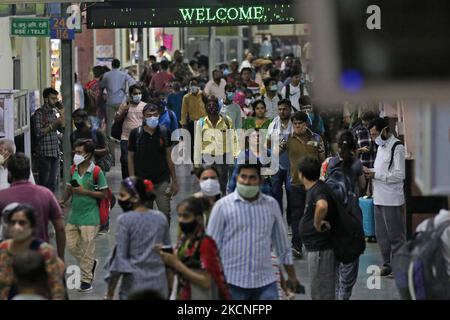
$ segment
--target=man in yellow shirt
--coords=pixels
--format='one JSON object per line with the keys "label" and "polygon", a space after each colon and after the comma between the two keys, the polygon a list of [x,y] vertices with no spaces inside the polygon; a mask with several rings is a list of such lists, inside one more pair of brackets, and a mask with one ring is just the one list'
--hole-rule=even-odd
{"label": "man in yellow shirt", "polygon": [[217,97],[212,96],[205,98],[206,111],[207,115],[199,119],[196,125],[194,151],[194,165],[197,166],[203,164],[214,165],[217,169],[220,175],[219,179],[222,194],[225,194],[228,180],[228,171],[229,165],[234,163],[235,136],[233,123],[230,117],[219,115],[219,103]]}
{"label": "man in yellow shirt", "polygon": [[180,121],[182,128],[188,130],[190,134],[191,140],[191,159],[193,160],[194,141],[195,127],[195,122],[206,115],[202,92],[200,90],[199,83],[198,79],[194,78],[190,80],[189,88],[189,92],[183,97],[182,102],[181,116]]}

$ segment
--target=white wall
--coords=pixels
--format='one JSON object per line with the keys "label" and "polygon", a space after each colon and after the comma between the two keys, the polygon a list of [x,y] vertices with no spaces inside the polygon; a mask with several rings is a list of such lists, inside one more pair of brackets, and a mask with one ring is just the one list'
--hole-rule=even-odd
{"label": "white wall", "polygon": [[11,89],[13,85],[13,69],[12,52],[12,48],[11,39],[9,35],[9,17],[0,18],[0,80],[0,88],[5,89]]}

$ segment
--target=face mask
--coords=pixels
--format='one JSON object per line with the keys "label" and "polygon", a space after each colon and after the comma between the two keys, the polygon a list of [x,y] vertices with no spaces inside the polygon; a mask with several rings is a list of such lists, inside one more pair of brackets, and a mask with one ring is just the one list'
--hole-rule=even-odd
{"label": "face mask", "polygon": [[227,92],[227,99],[231,101],[233,101],[235,94],[234,92]]}
{"label": "face mask", "polygon": [[142,95],[133,95],[132,98],[133,103],[137,104],[141,101],[142,97]]}
{"label": "face mask", "polygon": [[190,234],[194,232],[197,228],[198,226],[198,222],[195,220],[191,221],[193,222],[183,223],[179,223],[181,231],[185,234]]}
{"label": "face mask", "polygon": [[159,118],[157,117],[148,117],[150,118],[146,118],[146,125],[151,128],[153,129],[157,127],[159,123]]}
{"label": "face mask", "polygon": [[379,136],[375,139],[375,143],[379,146],[384,146],[387,142],[387,140],[385,140],[382,138],[382,134],[385,129],[385,127],[381,132]]}
{"label": "face mask", "polygon": [[81,155],[75,154],[73,158],[73,163],[77,166],[84,162],[86,158]]}
{"label": "face mask", "polygon": [[133,205],[129,199],[127,200],[118,200],[118,203],[121,208],[123,211],[124,212],[132,211],[133,209]]}
{"label": "face mask", "polygon": [[191,91],[194,95],[195,94],[199,91],[199,88],[196,86],[191,86]]}
{"label": "face mask", "polygon": [[279,91],[278,90],[278,86],[277,85],[273,85],[270,87],[270,91],[275,92]]}
{"label": "face mask", "polygon": [[202,192],[205,196],[215,196],[221,193],[220,188],[220,184],[217,180],[213,179],[206,179],[208,180],[201,181],[200,184],[200,188]]}
{"label": "face mask", "polygon": [[32,234],[32,229],[30,228],[25,229],[25,230],[14,227],[10,230],[10,237],[15,241],[21,242],[21,241],[25,240],[31,236]]}
{"label": "face mask", "polygon": [[249,186],[238,183],[237,184],[237,190],[239,194],[240,195],[244,198],[250,199],[248,198],[253,198],[259,193],[260,187],[258,186]]}
{"label": "face mask", "polygon": [[247,98],[246,100],[245,98],[245,103],[248,107],[252,102],[252,99]]}

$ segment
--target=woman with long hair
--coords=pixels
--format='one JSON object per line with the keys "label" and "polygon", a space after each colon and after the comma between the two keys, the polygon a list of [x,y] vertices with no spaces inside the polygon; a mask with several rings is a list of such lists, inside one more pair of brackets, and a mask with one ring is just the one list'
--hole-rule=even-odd
{"label": "woman with long hair", "polygon": [[149,180],[145,180],[135,177],[129,177],[122,181],[118,202],[124,212],[117,220],[116,246],[107,264],[108,274],[105,280],[109,283],[105,299],[113,299],[116,287],[120,278],[122,278],[119,296],[120,300],[125,300],[131,290],[146,289],[153,289],[163,297],[167,298],[169,294],[169,285],[170,281],[165,266],[158,253],[153,250],[157,244],[171,245],[168,221],[166,215],[159,211],[150,209],[155,197],[153,193],[153,185]]}
{"label": "woman with long hair", "polygon": [[64,281],[64,263],[57,255],[53,247],[49,244],[35,237],[34,232],[36,225],[36,218],[34,209],[29,205],[17,203],[8,213],[4,218],[7,226],[7,237],[10,238],[0,243],[0,299],[4,300],[13,298],[18,293],[18,289],[14,280],[13,267],[13,262],[16,255],[24,253],[30,250],[38,253],[44,258],[46,267],[45,268],[48,276],[46,285],[39,294],[45,298],[51,300],[62,300],[66,298],[66,293]]}
{"label": "woman with long hair", "polygon": [[175,254],[165,250],[162,246],[157,246],[158,251],[164,263],[176,273],[173,298],[180,300],[230,300],[231,296],[226,282],[217,247],[215,241],[210,237],[206,235],[204,223],[203,214],[209,204],[208,200],[201,198],[191,197],[179,203],[177,207],[178,220],[182,234],[177,245],[177,249]]}

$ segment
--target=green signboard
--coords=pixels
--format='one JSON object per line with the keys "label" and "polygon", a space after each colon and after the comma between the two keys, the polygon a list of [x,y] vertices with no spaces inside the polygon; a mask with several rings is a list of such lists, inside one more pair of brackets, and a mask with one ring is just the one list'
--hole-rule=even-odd
{"label": "green signboard", "polygon": [[10,36],[34,37],[49,37],[50,33],[50,27],[49,29],[50,24],[48,18],[22,18],[12,17],[10,20]]}

